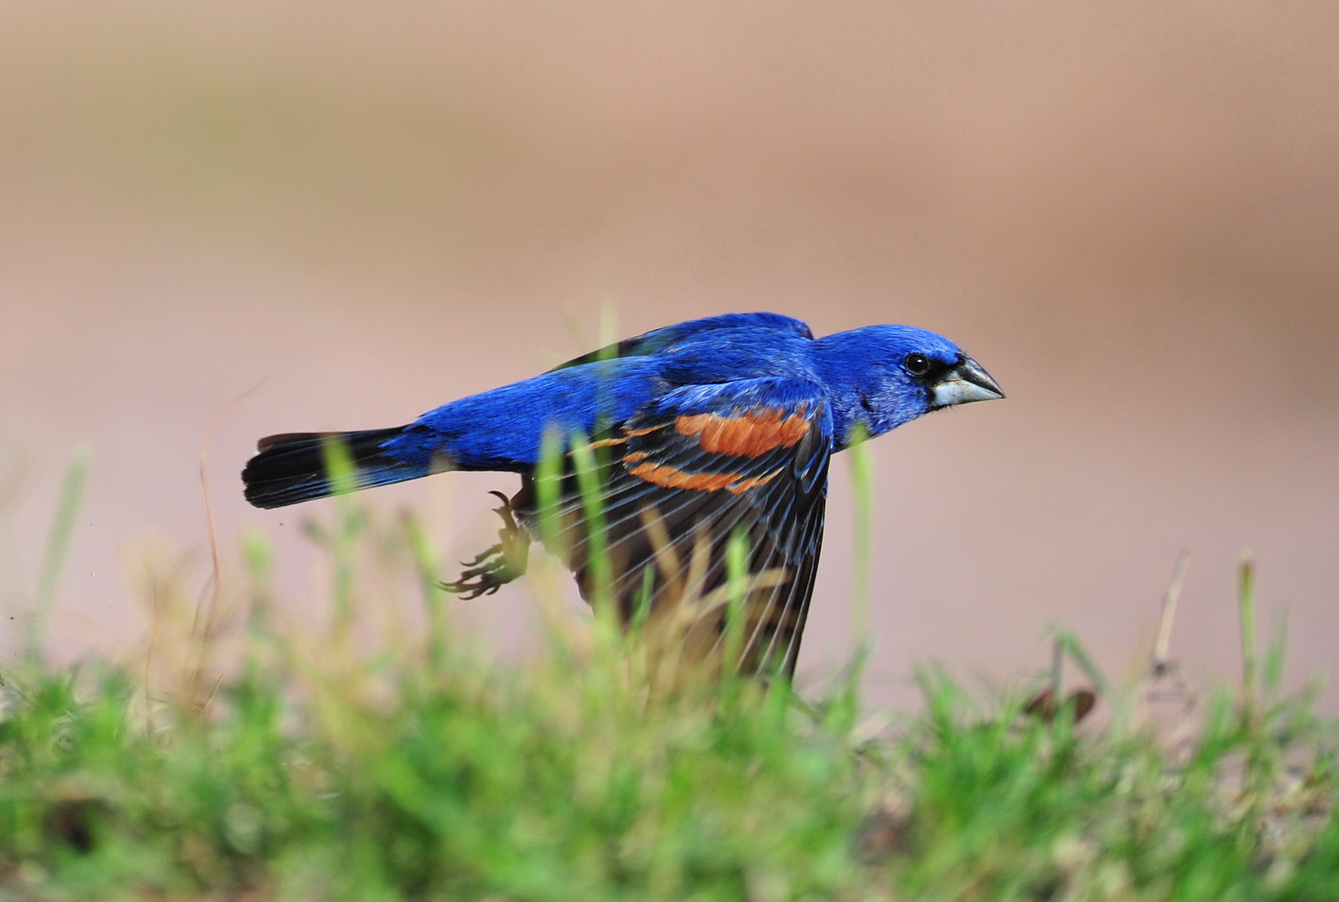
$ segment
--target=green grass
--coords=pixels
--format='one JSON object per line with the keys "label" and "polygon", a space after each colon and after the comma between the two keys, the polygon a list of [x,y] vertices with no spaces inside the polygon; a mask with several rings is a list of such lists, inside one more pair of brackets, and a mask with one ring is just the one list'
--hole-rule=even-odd
{"label": "green grass", "polygon": [[[980,699],[934,669],[922,672],[925,709],[872,736],[857,699],[858,671],[803,701],[787,688],[735,681],[648,693],[635,650],[588,620],[550,611],[548,648],[522,663],[500,664],[477,652],[437,588],[430,542],[415,522],[375,523],[353,506],[341,505],[335,526],[314,532],[331,552],[333,623],[316,639],[286,633],[275,622],[267,546],[256,538],[247,543],[243,576],[210,599],[207,625],[162,613],[151,664],[52,669],[35,653],[4,676],[0,718],[0,900],[172,899],[713,900],[1339,900],[1339,829],[1334,725],[1312,717],[1309,699],[1278,694],[1282,640],[1256,660],[1251,572],[1244,566],[1241,605],[1247,675],[1242,687],[1207,693],[1192,720],[1154,728],[1144,719],[1152,683],[1117,689],[1097,684],[1105,725],[1075,724],[1070,707],[1042,717],[1026,690]],[[423,628],[369,640],[357,613],[371,604],[368,586],[387,586],[381,567],[410,574],[405,594],[375,604],[424,605]],[[1068,659],[1091,671],[1074,639],[1061,635],[1050,679],[1053,698],[1062,698],[1061,665]]]}

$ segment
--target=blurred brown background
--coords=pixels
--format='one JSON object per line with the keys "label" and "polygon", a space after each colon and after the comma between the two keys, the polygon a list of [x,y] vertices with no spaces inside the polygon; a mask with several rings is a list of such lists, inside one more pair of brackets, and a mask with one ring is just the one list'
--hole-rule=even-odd
{"label": "blurred brown background", "polygon": [[[1243,548],[1256,553],[1263,609],[1291,617],[1290,685],[1330,665],[1339,628],[1339,6],[1330,2],[713,4],[707,3],[56,3],[11,0],[0,7],[0,574],[9,649],[25,618],[62,470],[77,443],[91,447],[96,465],[51,628],[61,654],[139,655],[147,612],[126,581],[150,533],[204,561],[207,538],[196,461],[217,417],[207,468],[224,546],[261,524],[280,542],[287,583],[301,587],[320,559],[299,534],[305,511],[261,513],[243,504],[236,474],[258,436],[277,431],[388,426],[456,397],[515,380],[594,345],[602,308],[616,309],[620,334],[723,311],[769,309],[806,319],[820,334],[874,322],[904,322],[943,331],[989,368],[1010,398],[927,419],[878,441],[871,700],[905,706],[913,661],[939,660],[961,675],[1006,681],[1045,664],[1045,627],[1058,621],[1080,633],[1115,677],[1136,665],[1179,551],[1194,554],[1173,648],[1196,681],[1237,676],[1233,570]],[[851,502],[844,466],[834,479],[829,538],[801,671],[818,676],[845,660],[850,646]],[[377,505],[426,508],[448,559],[473,555],[493,530],[486,489],[511,487],[512,478],[455,475],[378,492]],[[530,616],[524,583],[472,609],[504,635]]]}

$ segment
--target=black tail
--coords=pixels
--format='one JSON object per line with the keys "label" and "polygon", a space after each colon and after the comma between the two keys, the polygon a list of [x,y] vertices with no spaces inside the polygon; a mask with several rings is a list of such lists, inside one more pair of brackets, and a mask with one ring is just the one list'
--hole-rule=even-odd
{"label": "black tail", "polygon": [[242,473],[246,500],[259,508],[276,508],[330,495],[336,492],[327,472],[327,448],[332,443],[340,443],[354,465],[351,488],[361,488],[392,483],[427,475],[431,468],[392,457],[383,452],[384,443],[404,432],[402,426],[388,429],[335,433],[294,433],[274,435],[260,440],[257,453],[247,464]]}

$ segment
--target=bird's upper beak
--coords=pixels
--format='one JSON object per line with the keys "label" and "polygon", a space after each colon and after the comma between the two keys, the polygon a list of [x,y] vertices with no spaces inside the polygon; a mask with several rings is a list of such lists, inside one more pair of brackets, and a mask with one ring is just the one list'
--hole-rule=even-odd
{"label": "bird's upper beak", "polygon": [[945,372],[942,378],[931,387],[933,409],[973,402],[1005,398],[1005,393],[985,370],[973,359],[963,355],[954,366]]}

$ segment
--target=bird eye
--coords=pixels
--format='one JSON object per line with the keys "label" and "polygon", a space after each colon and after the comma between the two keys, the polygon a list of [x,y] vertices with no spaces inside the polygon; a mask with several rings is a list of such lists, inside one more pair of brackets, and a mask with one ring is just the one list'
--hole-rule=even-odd
{"label": "bird eye", "polygon": [[903,361],[903,366],[912,376],[924,376],[929,370],[931,365],[929,359],[924,355],[917,353],[911,353],[906,356]]}

